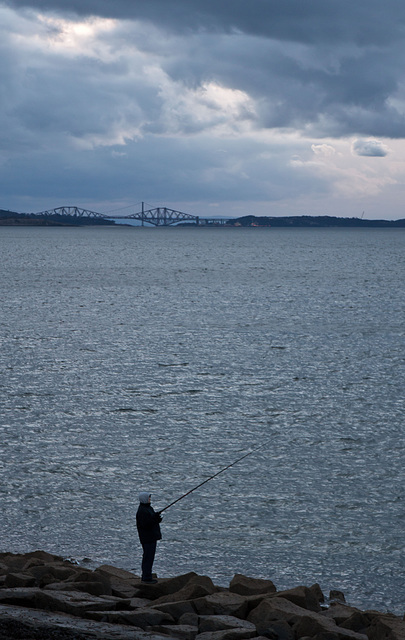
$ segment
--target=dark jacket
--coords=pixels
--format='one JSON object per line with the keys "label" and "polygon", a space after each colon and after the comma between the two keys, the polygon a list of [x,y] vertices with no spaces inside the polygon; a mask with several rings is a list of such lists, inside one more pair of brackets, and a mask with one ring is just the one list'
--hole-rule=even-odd
{"label": "dark jacket", "polygon": [[160,514],[156,513],[151,505],[140,503],[136,516],[137,527],[139,538],[141,543],[149,543],[154,542],[162,538],[161,532],[159,524],[161,518]]}

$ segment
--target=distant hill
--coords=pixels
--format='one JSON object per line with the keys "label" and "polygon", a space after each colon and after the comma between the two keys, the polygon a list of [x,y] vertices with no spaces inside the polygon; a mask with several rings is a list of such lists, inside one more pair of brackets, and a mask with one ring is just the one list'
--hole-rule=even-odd
{"label": "distant hill", "polygon": [[250,215],[237,218],[228,222],[228,225],[248,227],[291,227],[300,228],[333,227],[363,227],[386,228],[405,228],[405,219],[393,221],[385,220],[370,220],[359,218],[344,218],[329,216],[310,216],[306,215],[302,216],[270,217],[265,216],[263,217]]}

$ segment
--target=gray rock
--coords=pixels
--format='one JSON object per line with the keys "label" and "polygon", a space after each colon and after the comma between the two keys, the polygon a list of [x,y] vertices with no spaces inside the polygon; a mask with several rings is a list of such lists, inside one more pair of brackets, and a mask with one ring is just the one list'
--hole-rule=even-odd
{"label": "gray rock", "polygon": [[229,591],[247,596],[277,592],[274,584],[271,580],[259,579],[247,577],[241,574],[235,574],[230,583]]}
{"label": "gray rock", "polygon": [[130,626],[96,622],[91,620],[85,620],[61,613],[53,613],[46,611],[38,611],[15,606],[11,607],[0,605],[0,637],[4,637],[8,640],[26,639],[35,640],[94,640],[167,640],[167,636],[147,633]]}
{"label": "gray rock", "polygon": [[330,602],[337,601],[343,603],[344,603],[346,602],[345,598],[344,593],[338,590],[331,590],[329,596],[329,598]]}
{"label": "gray rock", "polygon": [[231,629],[213,632],[205,632],[197,635],[195,640],[243,640],[255,637],[257,635],[255,631],[248,630],[244,629],[237,628],[235,629]]}
{"label": "gray rock", "polygon": [[371,640],[405,640],[405,615],[403,620],[391,614],[379,614],[373,618],[370,626],[367,631],[368,639]]}
{"label": "gray rock", "polygon": [[203,598],[199,598],[193,601],[196,612],[200,615],[232,615],[242,619],[246,616],[248,609],[247,599],[238,594],[225,591],[212,594]]}
{"label": "gray rock", "polygon": [[368,640],[367,635],[357,633],[348,629],[344,629],[336,625],[329,619],[323,616],[311,615],[301,616],[293,626],[294,633],[297,638],[301,638],[306,636],[311,637],[322,635],[325,639],[330,636],[331,640],[336,637],[336,640]]}
{"label": "gray rock", "polygon": [[33,576],[22,573],[8,573],[5,578],[5,587],[11,587],[9,588],[20,587],[31,587],[35,586],[35,579]]}
{"label": "gray rock", "polygon": [[198,633],[198,627],[191,625],[157,625],[159,626],[149,627],[145,630],[157,633],[162,633],[168,636],[182,640],[194,640]]}
{"label": "gray rock", "polygon": [[269,596],[260,603],[254,610],[250,612],[247,619],[255,624],[259,634],[265,634],[266,630],[273,622],[283,620],[292,625],[297,639],[306,636],[311,637],[320,633],[330,634],[334,634],[341,638],[351,638],[354,640],[366,640],[366,636],[337,626],[334,620],[327,617],[321,613],[309,611],[282,597],[275,597]]}
{"label": "gray rock", "polygon": [[199,619],[199,618],[198,614],[194,613],[185,613],[179,618],[178,623],[178,624],[198,627]]}
{"label": "gray rock", "polygon": [[199,616],[199,629],[200,633],[211,631],[217,631],[238,628],[257,632],[254,624],[245,620],[243,620],[234,616],[226,615],[212,615],[208,616]]}
{"label": "gray rock", "polygon": [[103,576],[110,579],[114,578],[120,581],[124,582],[128,582],[132,584],[138,584],[140,580],[139,576],[133,573],[126,570],[115,567],[111,565],[102,565],[95,569],[95,573]]}
{"label": "gray rock", "polygon": [[206,576],[196,576],[191,578],[187,584],[178,591],[159,598],[154,601],[155,604],[170,602],[189,600],[193,600],[197,598],[206,596],[216,592],[217,590],[211,579]]}
{"label": "gray rock", "polygon": [[266,638],[273,640],[294,640],[295,635],[290,625],[286,621],[280,620],[282,621],[275,621],[269,624],[267,628],[263,632]]}
{"label": "gray rock", "polygon": [[196,612],[194,604],[195,601],[187,600],[188,601],[183,601],[168,603],[163,603],[155,605],[153,603],[150,608],[165,612],[172,616],[175,621],[177,621],[185,615],[183,614],[195,614]]}
{"label": "gray rock", "polygon": [[276,593],[277,597],[281,597],[286,599],[292,602],[298,606],[308,610],[317,612],[321,610],[318,598],[315,594],[313,590],[305,586],[299,586],[294,588]]}
{"label": "gray rock", "polygon": [[171,623],[175,623],[173,618],[170,614],[155,609],[147,608],[133,610],[120,612],[122,619],[125,624],[130,624],[143,629],[147,627]]}
{"label": "gray rock", "polygon": [[190,572],[173,578],[165,579],[159,579],[157,584],[147,584],[140,582],[137,585],[139,589],[138,596],[141,597],[145,597],[152,600],[155,600],[164,596],[178,592],[188,583],[193,579],[200,578],[195,572]]}
{"label": "gray rock", "polygon": [[60,591],[76,591],[90,594],[94,596],[112,595],[111,584],[104,584],[98,581],[93,582],[89,581],[80,582],[78,581],[66,581],[64,582],[56,582],[45,585],[43,590]]}

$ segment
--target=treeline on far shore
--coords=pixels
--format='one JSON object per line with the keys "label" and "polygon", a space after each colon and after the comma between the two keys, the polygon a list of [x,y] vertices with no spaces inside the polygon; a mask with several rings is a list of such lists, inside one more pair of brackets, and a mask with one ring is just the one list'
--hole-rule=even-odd
{"label": "treeline on far shore", "polygon": [[[218,225],[214,219],[210,219],[210,223],[199,224],[201,228],[214,227],[256,227],[261,228],[265,227],[290,228],[333,228],[338,227],[361,228],[405,228],[405,219],[393,220],[375,220],[351,217],[319,216],[304,215],[300,216],[260,216],[249,215],[236,218],[231,218],[224,224],[224,218],[218,219]],[[85,226],[89,225],[106,226],[113,226],[117,223],[111,219],[93,217],[53,214],[45,216],[32,213],[21,213],[0,209],[0,226],[17,226],[21,225],[38,226]],[[187,227],[191,226],[196,227],[196,223],[187,223],[183,222],[177,226]]]}

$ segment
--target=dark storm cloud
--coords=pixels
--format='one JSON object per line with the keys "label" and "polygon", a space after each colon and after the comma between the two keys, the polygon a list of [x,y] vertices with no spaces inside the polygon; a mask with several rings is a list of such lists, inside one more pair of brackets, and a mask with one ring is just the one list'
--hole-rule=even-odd
{"label": "dark storm cloud", "polygon": [[[395,107],[392,100],[400,92],[405,58],[402,43],[402,25],[405,20],[405,5],[396,0],[359,2],[312,0],[255,0],[254,4],[241,0],[226,1],[154,0],[129,1],[69,0],[8,0],[11,6],[57,11],[84,16],[89,15],[147,21],[145,37],[136,32],[136,44],[146,53],[160,55],[162,67],[172,80],[196,87],[205,81],[214,81],[234,89],[245,91],[257,101],[257,127],[298,129],[316,137],[358,135],[402,137],[405,131],[405,122],[402,110]],[[154,117],[150,126],[157,131],[161,124]]]}
{"label": "dark storm cloud", "polygon": [[[375,162],[367,169],[367,157],[388,155],[387,146],[377,138],[403,138],[405,134],[405,54],[402,37],[405,7],[397,1],[339,2],[332,0],[235,0],[231,2],[207,0],[30,0],[0,0],[0,77],[1,87],[0,187],[11,198],[22,191],[40,200],[41,192],[65,198],[66,193],[106,201],[185,199],[189,201],[281,202],[308,194],[319,198],[337,188],[344,194],[368,193],[371,180],[376,190],[398,179],[387,174],[375,178]],[[364,164],[365,170],[350,171],[343,159]],[[378,169],[389,165],[391,153]]]}
{"label": "dark storm cloud", "polygon": [[125,19],[148,20],[165,28],[177,31],[220,31],[231,32],[237,30],[249,34],[305,43],[324,42],[356,42],[362,45],[392,42],[393,37],[402,38],[401,22],[405,17],[405,6],[397,0],[388,0],[383,3],[379,0],[372,0],[356,2],[345,0],[257,0],[250,2],[244,0],[139,0],[135,1],[121,0],[31,0],[9,0],[8,5],[16,7],[31,7],[35,9],[73,12],[79,15],[92,15]]}

